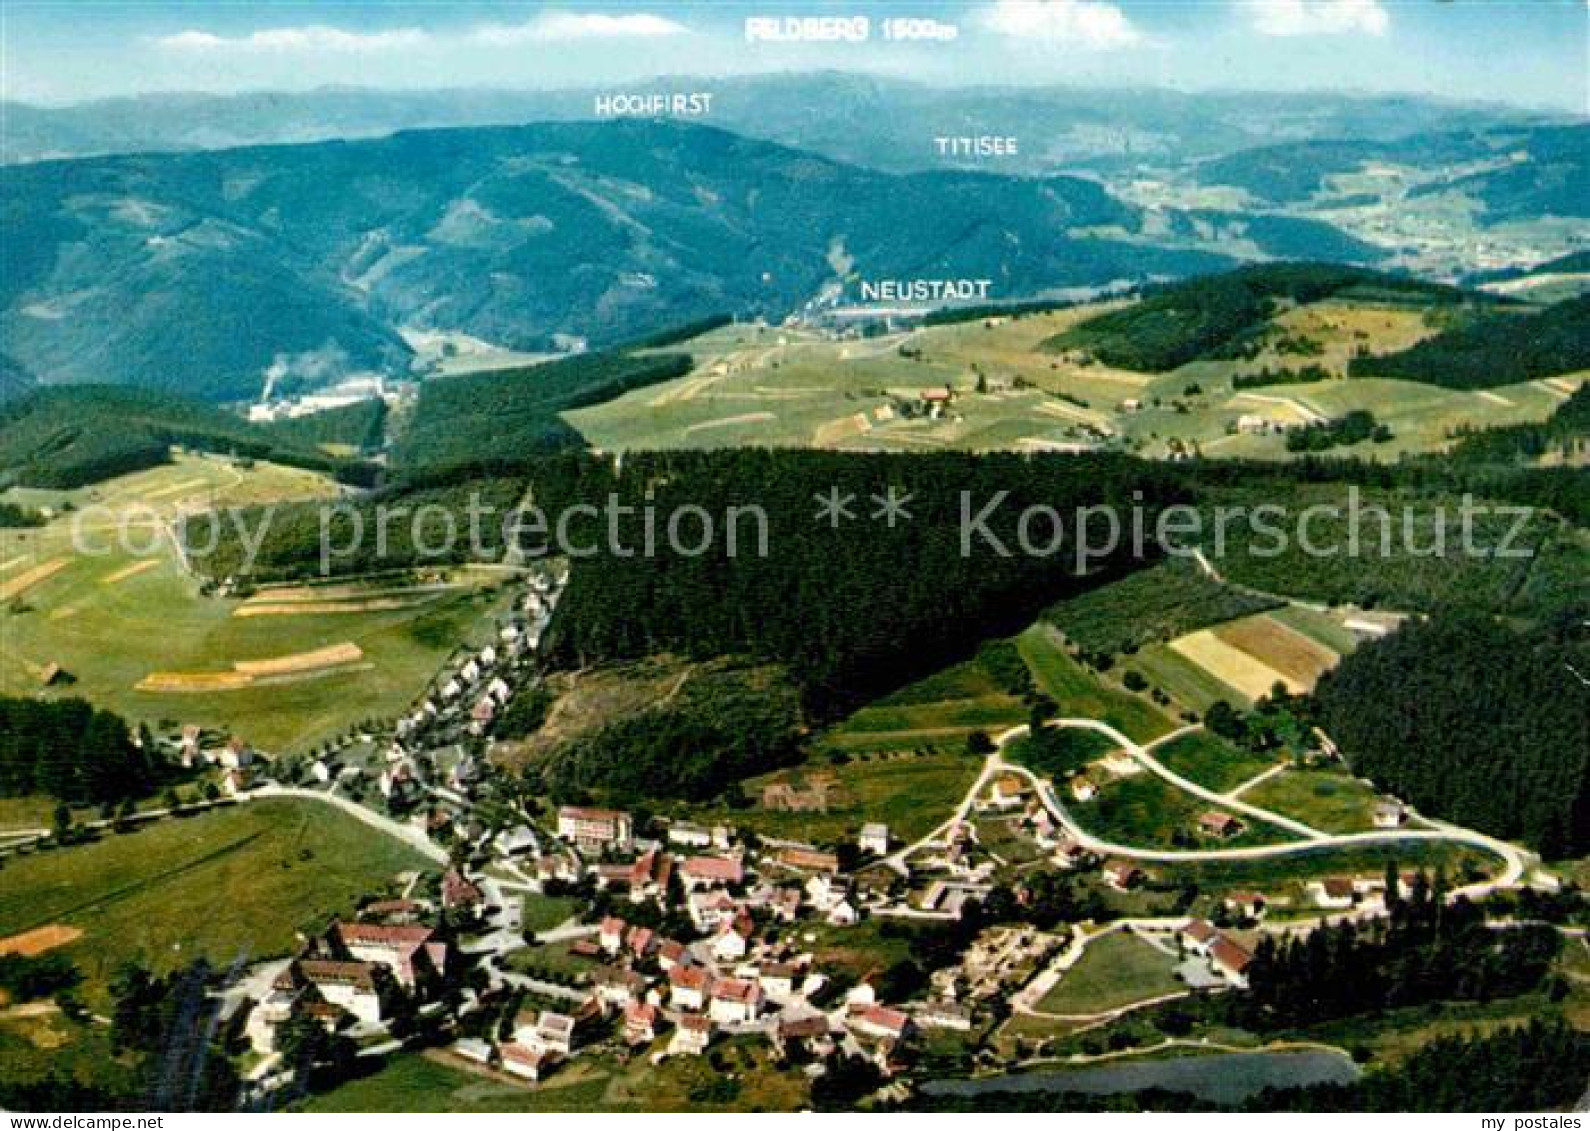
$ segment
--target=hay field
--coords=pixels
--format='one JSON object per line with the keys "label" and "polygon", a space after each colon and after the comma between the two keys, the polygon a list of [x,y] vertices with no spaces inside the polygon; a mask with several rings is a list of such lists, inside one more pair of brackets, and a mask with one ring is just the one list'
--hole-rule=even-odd
{"label": "hay field", "polygon": [[[41,692],[41,675],[54,663],[77,680],[57,693],[82,696],[137,721],[227,726],[270,751],[288,752],[317,744],[364,718],[402,710],[459,644],[491,633],[490,614],[504,603],[493,575],[460,570],[441,584],[408,587],[400,577],[369,586],[300,587],[266,590],[248,602],[200,596],[198,581],[183,570],[161,523],[210,501],[264,501],[335,494],[337,485],[295,469],[263,464],[241,469],[225,461],[179,456],[174,463],[71,492],[7,491],[0,498],[56,509],[56,516],[42,528],[0,531],[0,579],[16,599],[0,604],[0,693],[31,696]],[[235,666],[280,663],[284,657],[312,656],[339,644],[358,648],[361,659],[349,662],[272,672]],[[124,519],[140,553],[129,553],[117,544],[116,523]],[[300,615],[236,615],[244,607],[292,611]],[[86,552],[73,545],[73,524]],[[153,672],[175,677],[146,682]]]}

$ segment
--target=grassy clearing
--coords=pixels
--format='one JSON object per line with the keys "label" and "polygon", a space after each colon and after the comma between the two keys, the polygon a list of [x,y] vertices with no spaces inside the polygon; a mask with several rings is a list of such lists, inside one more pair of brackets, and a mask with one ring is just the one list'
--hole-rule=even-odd
{"label": "grassy clearing", "polygon": [[[691,811],[692,819],[747,827],[769,836],[828,843],[851,837],[867,820],[887,823],[893,835],[909,842],[923,836],[945,820],[971,786],[980,768],[980,759],[965,752],[963,740],[942,748],[923,747],[923,752],[864,752],[845,755],[850,761],[837,765],[814,765],[750,779],[744,785],[745,794],[756,803],[745,810],[717,806]],[[784,812],[763,809],[759,801],[764,785],[813,774],[830,774],[834,781],[827,812]]]}
{"label": "grassy clearing", "polygon": [[522,927],[528,931],[543,932],[560,926],[579,910],[580,902],[571,898],[544,896],[526,893],[522,897]]}
{"label": "grassy clearing", "polygon": [[1173,721],[1148,702],[1110,685],[1090,673],[1066,652],[1056,629],[1046,624],[1038,624],[1024,631],[1017,640],[1019,650],[1029,666],[1039,687],[1057,702],[1062,716],[1094,718],[1110,724],[1135,741],[1146,742],[1174,729]]}
{"label": "grassy clearing", "polygon": [[1180,737],[1155,749],[1152,755],[1168,768],[1206,788],[1224,793],[1233,789],[1275,765],[1274,760],[1238,748],[1209,732],[1200,730]]}
{"label": "grassy clearing", "polygon": [[593,1069],[589,1064],[575,1064],[538,1087],[526,1087],[477,1074],[422,1054],[405,1053],[386,1059],[373,1074],[346,1082],[330,1092],[310,1097],[302,1103],[301,1110],[320,1113],[425,1111],[470,1113],[495,1112],[559,1112],[586,1111],[609,1108],[603,1101],[609,1077],[605,1072]]}
{"label": "grassy clearing", "polygon": [[1100,1013],[1186,988],[1173,975],[1174,959],[1128,931],[1117,931],[1089,943],[1082,957],[1039,1002],[1037,1008],[1048,1013],[1081,1015]]}
{"label": "grassy clearing", "polygon": [[254,962],[292,949],[295,931],[315,925],[331,914],[350,912],[358,896],[378,890],[401,872],[430,866],[420,855],[330,807],[309,802],[271,798],[183,819],[164,820],[135,832],[68,849],[60,849],[7,860],[0,890],[0,938],[58,921],[82,929],[84,936],[60,950],[82,967],[92,994],[125,962],[135,960],[164,970],[203,957],[223,966],[241,958]]}
{"label": "grassy clearing", "polygon": [[1297,840],[1296,835],[1239,814],[1245,829],[1239,834],[1222,840],[1201,835],[1196,827],[1199,814],[1217,807],[1182,791],[1155,775],[1146,772],[1116,780],[1104,786],[1092,802],[1071,806],[1072,815],[1092,834],[1119,844],[1150,848],[1223,847],[1279,843]]}
{"label": "grassy clearing", "polygon": [[[0,530],[0,561],[22,560],[4,574],[8,578],[43,562],[64,559],[66,564],[0,611],[0,693],[35,695],[45,666],[55,662],[78,681],[65,689],[140,721],[168,719],[232,728],[268,750],[306,749],[366,717],[395,713],[406,707],[457,644],[488,627],[482,623],[499,598],[466,572],[458,590],[426,593],[427,602],[399,608],[370,608],[335,616],[234,617],[248,603],[200,596],[197,582],[182,571],[159,524],[187,509],[334,494],[335,485],[310,473],[262,464],[242,469],[220,460],[184,458],[171,465],[54,496],[78,509],[37,530]],[[148,691],[137,686],[153,672],[227,672],[237,663],[310,653],[338,644],[357,645],[368,668],[315,672],[317,678],[224,690]],[[117,547],[117,524],[125,521],[137,545],[150,551],[134,556]],[[105,555],[74,553],[72,523],[80,517],[89,548],[109,550]]]}
{"label": "grassy clearing", "polygon": [[1327,770],[1301,770],[1293,769],[1263,782],[1244,795],[1244,800],[1308,824],[1323,831],[1343,833],[1373,829],[1372,813],[1378,794],[1366,783],[1343,772]]}

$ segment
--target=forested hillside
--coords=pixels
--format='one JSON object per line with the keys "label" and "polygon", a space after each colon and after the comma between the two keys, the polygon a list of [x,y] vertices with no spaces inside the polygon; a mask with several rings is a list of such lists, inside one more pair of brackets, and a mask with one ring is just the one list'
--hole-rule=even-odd
{"label": "forested hillside", "polygon": [[1200,358],[1228,355],[1246,339],[1265,328],[1268,318],[1286,303],[1304,304],[1338,296],[1407,300],[1423,303],[1454,304],[1474,297],[1456,289],[1356,268],[1306,262],[1255,266],[1148,290],[1141,301],[1121,310],[1097,316],[1044,342],[1044,347],[1053,351],[1081,349],[1112,366],[1148,372],[1165,372]]}
{"label": "forested hillside", "polygon": [[[521,462],[556,449],[584,445],[579,435],[559,418],[562,412],[612,399],[630,390],[682,376],[692,368],[689,356],[678,353],[636,357],[617,352],[581,355],[529,367],[434,378],[424,382],[414,420],[396,452],[396,462],[403,465],[436,467],[481,462]],[[672,332],[658,341],[673,340]]]}
{"label": "forested hillside", "polygon": [[1384,356],[1354,358],[1349,369],[1352,377],[1399,379],[1458,389],[1481,389],[1590,369],[1590,295],[1563,301],[1535,314],[1498,314],[1472,319],[1400,352]]}
{"label": "forested hillside", "polygon": [[1322,680],[1316,692],[1323,723],[1355,771],[1432,815],[1532,845],[1551,858],[1590,850],[1590,683],[1590,644],[1534,633],[1522,634],[1479,616],[1442,616],[1407,624],[1391,637],[1365,645]]}
{"label": "forested hillside", "polygon": [[0,482],[54,488],[75,487],[166,462],[172,445],[262,459],[325,471],[351,482],[368,482],[374,470],[365,464],[330,457],[306,441],[253,425],[231,414],[193,400],[151,390],[92,385],[40,388],[0,406]]}

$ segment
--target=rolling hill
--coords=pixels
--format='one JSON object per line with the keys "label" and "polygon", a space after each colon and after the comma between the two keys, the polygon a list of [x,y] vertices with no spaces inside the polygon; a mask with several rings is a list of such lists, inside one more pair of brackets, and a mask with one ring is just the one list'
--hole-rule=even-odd
{"label": "rolling hill", "polygon": [[17,363],[51,383],[101,381],[178,389],[218,402],[257,396],[265,379],[310,382],[343,372],[407,366],[400,325],[457,330],[517,349],[544,350],[576,340],[602,345],[725,310],[783,315],[829,284],[870,276],[988,277],[1001,297],[1028,295],[1053,287],[1208,271],[1228,262],[1219,255],[1082,233],[1135,230],[1139,214],[1093,182],[1072,178],[1020,179],[957,171],[890,176],[697,125],[629,121],[403,133],[378,140],[39,163],[10,169],[0,192],[0,221],[11,235],[0,301],[0,328]]}
{"label": "rolling hill", "polygon": [[1288,304],[1306,304],[1335,297],[1414,301],[1423,304],[1452,304],[1470,300],[1496,302],[1449,287],[1363,269],[1316,263],[1288,263],[1253,266],[1218,275],[1155,288],[1138,304],[1094,317],[1042,343],[1049,351],[1083,350],[1109,365],[1146,372],[1166,372],[1198,359],[1234,355],[1267,329],[1272,315]]}

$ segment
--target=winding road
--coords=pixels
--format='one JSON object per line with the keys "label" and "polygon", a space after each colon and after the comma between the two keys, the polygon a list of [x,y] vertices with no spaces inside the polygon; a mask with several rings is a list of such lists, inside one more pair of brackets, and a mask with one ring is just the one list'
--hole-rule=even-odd
{"label": "winding road", "polygon": [[965,820],[991,780],[1007,772],[1028,781],[1051,816],[1075,843],[1098,855],[1165,863],[1267,859],[1338,849],[1399,843],[1446,842],[1465,844],[1501,858],[1504,870],[1495,877],[1452,891],[1451,896],[1479,897],[1499,889],[1517,887],[1532,865],[1533,857],[1516,846],[1472,830],[1425,818],[1432,828],[1381,830],[1330,835],[1266,809],[1208,790],[1174,773],[1152,756],[1150,749],[1198,728],[1190,727],[1171,733],[1144,748],[1108,724],[1092,719],[1064,718],[1047,725],[1092,730],[1105,735],[1126,750],[1147,769],[1197,797],[1301,834],[1305,839],[1264,845],[1202,849],[1155,849],[1117,843],[1095,836],[1077,822],[1059,799],[1051,783],[1025,767],[1005,761],[1003,752],[1010,742],[1029,733],[1026,723],[1011,728],[994,737],[996,749],[989,754],[975,781],[950,818],[926,836],[881,860],[880,864],[905,874],[908,858],[920,850],[942,843],[952,826]]}

